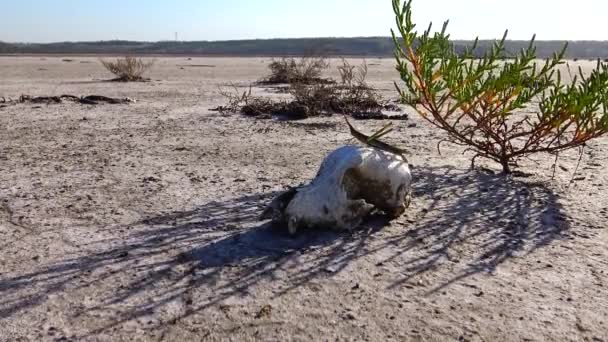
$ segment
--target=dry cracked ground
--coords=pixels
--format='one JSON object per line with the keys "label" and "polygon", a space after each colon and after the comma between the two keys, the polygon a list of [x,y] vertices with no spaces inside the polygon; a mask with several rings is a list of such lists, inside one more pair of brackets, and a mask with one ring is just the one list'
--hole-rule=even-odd
{"label": "dry cracked ground", "polygon": [[[233,82],[242,87],[266,74],[267,59],[157,58],[148,83],[108,83],[109,76],[94,57],[1,57],[0,62],[0,96],[91,94],[137,99],[137,103],[96,105],[27,103],[0,107],[0,341],[186,341],[190,340],[265,341],[608,341],[608,193],[608,137],[592,143],[585,149],[579,170],[572,180],[578,159],[577,150],[561,155],[552,180],[554,158],[542,155],[523,162],[519,177],[506,178],[488,171],[497,165],[486,164],[474,171],[468,170],[470,156],[462,148],[443,144],[440,155],[435,146],[444,136],[413,114],[390,135],[389,142],[408,148],[415,178],[413,203],[404,216],[390,223],[376,216],[353,234],[311,230],[292,238],[256,218],[276,191],[310,180],[326,153],[342,145],[354,143],[340,117],[284,122],[221,114],[208,110],[224,103],[217,86]],[[369,59],[371,82],[388,100],[396,97],[392,84],[396,76],[391,59]],[[386,122],[356,121],[360,129],[369,133]],[[262,88],[253,88],[255,93],[281,97]]]}

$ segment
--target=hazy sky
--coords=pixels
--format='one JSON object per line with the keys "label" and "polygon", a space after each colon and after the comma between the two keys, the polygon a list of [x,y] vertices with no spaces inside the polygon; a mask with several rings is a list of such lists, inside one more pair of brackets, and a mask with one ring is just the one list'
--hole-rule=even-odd
{"label": "hazy sky", "polygon": [[[181,40],[224,40],[257,38],[387,36],[394,25],[391,0],[154,0],[8,0],[2,2],[0,20],[0,41],[21,42],[80,41],[121,39],[155,41],[173,39],[177,31]],[[450,30],[453,38],[463,39],[500,37],[505,28],[510,28],[510,39],[528,39],[535,32],[541,40],[608,40],[608,1],[602,0],[425,0],[413,0],[414,16],[422,30],[431,20],[438,26],[446,19],[450,19]]]}

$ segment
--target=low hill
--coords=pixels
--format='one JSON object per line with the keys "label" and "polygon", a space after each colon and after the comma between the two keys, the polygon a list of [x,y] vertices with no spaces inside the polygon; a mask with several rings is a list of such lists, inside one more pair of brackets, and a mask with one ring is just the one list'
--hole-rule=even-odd
{"label": "low hill", "polygon": [[[390,37],[365,37],[363,38],[314,38],[218,41],[191,41],[187,42],[171,41],[152,42],[118,41],[41,43],[8,43],[0,42],[0,54],[107,54],[168,55],[234,56],[235,57],[301,55],[316,53],[334,56],[390,57],[393,53],[393,43]],[[570,41],[567,58],[608,58],[608,41]],[[543,58],[551,56],[553,52],[560,50],[564,42],[558,41],[538,41],[536,44],[538,56]],[[528,41],[507,41],[507,50],[512,54],[527,46]],[[481,54],[494,41],[481,41],[477,53]],[[471,41],[455,41],[456,50],[460,50],[471,43]]]}

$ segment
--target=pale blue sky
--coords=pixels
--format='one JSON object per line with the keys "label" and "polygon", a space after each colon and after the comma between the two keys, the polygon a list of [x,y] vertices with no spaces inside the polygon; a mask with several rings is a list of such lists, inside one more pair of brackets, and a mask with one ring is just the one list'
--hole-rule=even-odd
{"label": "pale blue sky", "polygon": [[[82,41],[121,39],[154,41],[174,39],[174,33],[179,32],[179,40],[221,40],[262,38],[388,36],[394,22],[390,0],[153,0],[6,0],[1,4],[0,27],[0,41],[21,42]],[[528,39],[535,32],[540,40],[608,40],[608,0],[511,0],[507,1],[489,0],[414,0],[414,16],[422,30],[430,20],[439,25],[445,19],[450,19],[450,28],[453,38],[470,39],[478,35],[482,38],[498,38],[507,27],[511,30],[510,39]],[[525,5],[529,9],[519,10]]]}

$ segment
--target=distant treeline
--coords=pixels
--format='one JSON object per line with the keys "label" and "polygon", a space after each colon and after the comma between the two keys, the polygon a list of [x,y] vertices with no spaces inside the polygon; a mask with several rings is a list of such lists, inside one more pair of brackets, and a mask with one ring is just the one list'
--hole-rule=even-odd
{"label": "distant treeline", "polygon": [[[184,42],[174,41],[152,42],[120,41],[78,42],[44,43],[46,44],[6,43],[0,42],[0,54],[104,54],[119,55],[123,54],[146,55],[187,55],[244,57],[257,56],[295,56],[315,54],[335,56],[387,57],[393,55],[393,40],[388,37],[368,37],[364,38],[323,38],[214,41],[198,41]],[[608,41],[577,41],[569,43],[567,58],[579,58],[583,59],[608,58]],[[559,41],[538,41],[536,44],[538,56],[544,58],[551,56],[555,52],[560,50],[565,42]],[[515,54],[530,43],[526,41],[508,41],[506,45],[509,54]],[[480,41],[476,53],[481,55],[494,41]],[[455,41],[455,50],[461,51],[473,42],[469,41]]]}

